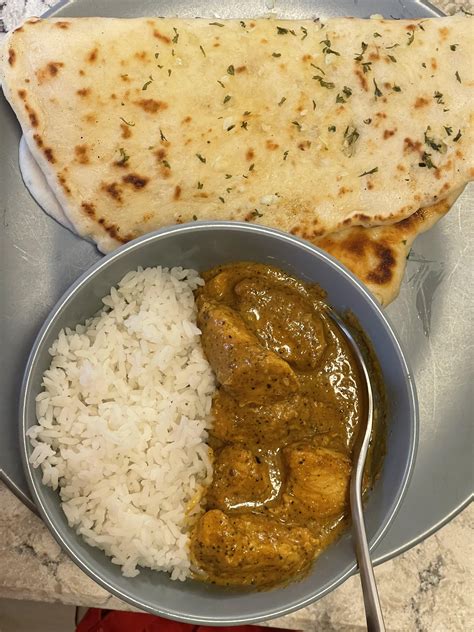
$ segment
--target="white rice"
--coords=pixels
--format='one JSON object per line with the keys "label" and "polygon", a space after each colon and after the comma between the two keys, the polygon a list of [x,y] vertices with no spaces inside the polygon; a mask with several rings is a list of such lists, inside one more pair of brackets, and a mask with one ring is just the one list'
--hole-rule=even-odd
{"label": "white rice", "polygon": [[44,375],[43,390],[37,397],[36,411],[38,423],[28,431],[33,450],[30,460],[34,467],[41,466],[44,484],[59,490],[63,509],[69,523],[89,544],[105,551],[127,576],[138,575],[137,565],[167,571],[175,579],[183,580],[189,575],[188,532],[193,519],[202,511],[199,501],[203,487],[212,479],[212,468],[206,443],[212,397],[215,387],[213,373],[201,349],[193,290],[204,283],[195,270],[158,268],[129,272],[103,301],[105,308],[83,325],[61,331],[50,351],[52,363]]}

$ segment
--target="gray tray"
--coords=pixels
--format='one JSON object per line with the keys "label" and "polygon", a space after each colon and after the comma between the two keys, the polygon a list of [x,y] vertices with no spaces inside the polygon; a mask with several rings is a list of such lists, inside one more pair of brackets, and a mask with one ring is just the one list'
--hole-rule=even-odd
{"label": "gray tray", "polygon": [[[418,239],[408,261],[407,271],[400,296],[387,311],[399,332],[415,375],[420,404],[421,432],[417,462],[408,492],[393,526],[375,551],[376,562],[380,562],[394,556],[424,538],[449,520],[469,502],[472,491],[472,451],[473,386],[472,319],[469,314],[472,303],[473,248],[469,246],[474,237],[474,191],[472,187],[466,191],[448,215],[432,230]],[[34,508],[22,470],[18,442],[18,398],[21,379],[30,347],[44,319],[64,291],[80,274],[100,257],[94,246],[74,236],[42,212],[23,185],[18,166],[19,124],[0,93],[0,274],[0,340],[2,375],[0,381],[0,476],[29,507]],[[230,0],[78,0],[59,4],[45,15],[78,16],[93,15],[127,17],[150,15],[208,16],[222,18],[267,15],[273,3],[266,0],[239,0],[238,7]],[[368,16],[376,12],[393,18],[437,16],[439,12],[430,5],[416,0],[355,1],[307,0],[281,3],[277,0],[273,11],[280,17],[292,18],[337,15]]]}

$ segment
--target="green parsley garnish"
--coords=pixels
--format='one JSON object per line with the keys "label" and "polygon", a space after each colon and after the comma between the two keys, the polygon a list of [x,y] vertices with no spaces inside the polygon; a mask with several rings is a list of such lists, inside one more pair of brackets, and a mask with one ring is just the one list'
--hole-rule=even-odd
{"label": "green parsley garnish", "polygon": [[171,169],[169,162],[166,160],[162,160],[162,164],[168,169]]}
{"label": "green parsley garnish", "polygon": [[359,137],[360,135],[356,128],[351,125],[347,125],[345,133],[344,131],[344,143],[349,147],[355,143]]}
{"label": "green parsley garnish", "polygon": [[324,70],[318,66],[312,63],[310,65],[318,70],[324,75],[326,74]]}
{"label": "green parsley garnish", "polygon": [[374,167],[374,168],[368,171],[366,171],[358,175],[360,176],[357,177],[362,177],[364,176],[373,174],[378,172],[378,167]]}
{"label": "green parsley garnish", "polygon": [[316,108],[316,104],[317,105],[314,99],[312,100],[313,112]]}
{"label": "green parsley garnish", "polygon": [[272,57],[277,58],[281,57],[281,53],[279,53],[273,52],[272,55]]}
{"label": "green parsley garnish", "polygon": [[282,98],[278,104],[278,106],[284,105],[282,104],[287,100],[286,97],[282,97]]}
{"label": "green parsley garnish", "polygon": [[399,44],[397,43],[394,44],[390,46],[387,46],[385,47],[387,50],[392,49],[399,46]]}
{"label": "green parsley garnish", "polygon": [[159,59],[158,58],[160,54],[159,52],[158,52],[154,54],[155,59]]}
{"label": "green parsley garnish", "polygon": [[240,127],[246,130],[247,130],[248,126],[248,122],[246,121],[242,121]]}
{"label": "green parsley garnish", "polygon": [[283,159],[285,162],[288,156],[289,152],[290,151],[286,150],[283,155]]}
{"label": "green parsley garnish", "polygon": [[429,131],[430,133],[432,127],[428,126],[424,133],[424,140],[426,144],[434,150],[442,153],[446,153],[447,147],[445,143],[441,141],[436,141],[433,137],[429,136]]}
{"label": "green parsley garnish", "polygon": [[458,71],[456,71],[455,74],[455,76],[458,82],[461,83],[462,83],[461,78]]}
{"label": "green parsley garnish", "polygon": [[224,98],[223,103],[226,104],[229,100],[230,102],[231,97],[230,95],[226,95]]}
{"label": "green parsley garnish", "polygon": [[175,31],[175,35],[172,39],[172,42],[175,44],[177,44],[179,39],[179,34],[176,28],[174,27],[173,26],[174,33]]}
{"label": "green parsley garnish", "polygon": [[225,86],[223,82],[219,80],[217,80],[217,83],[223,88],[225,88]]}
{"label": "green parsley garnish", "polygon": [[370,124],[372,121],[372,119],[370,118],[368,118],[363,121],[366,124]]}
{"label": "green parsley garnish", "polygon": [[201,155],[202,154],[197,153],[195,154],[198,159],[203,163],[206,163],[206,158]]}
{"label": "green parsley garnish", "polygon": [[249,171],[253,171],[255,166],[255,165],[253,162],[249,167]]}
{"label": "green parsley garnish", "polygon": [[362,65],[363,70],[364,74],[368,73],[371,69],[372,62],[363,62]]}
{"label": "green parsley garnish", "polygon": [[227,74],[232,75],[236,74],[235,73],[235,70],[233,65],[229,65],[227,69]]}
{"label": "green parsley garnish", "polygon": [[431,159],[431,154],[426,152],[423,152],[422,157],[422,162],[419,163],[419,166],[422,167],[433,168],[437,168],[434,164]]}
{"label": "green parsley garnish", "polygon": [[394,85],[393,88],[392,88],[394,92],[401,92],[401,90],[400,86],[396,85]]}
{"label": "green parsley garnish", "polygon": [[453,142],[458,142],[462,136],[461,130],[459,128],[457,135],[453,138]]}
{"label": "green parsley garnish", "polygon": [[292,121],[292,124],[297,127],[300,132],[302,128],[302,127],[300,123],[297,121]]}
{"label": "green parsley garnish", "polygon": [[374,32],[373,35],[374,38],[378,37],[382,37],[382,35],[380,33],[376,32]]}
{"label": "green parsley garnish", "polygon": [[120,117],[120,121],[121,120],[127,125],[132,127],[136,125],[135,124],[134,122],[130,122],[126,120],[122,117]]}
{"label": "green parsley garnish", "polygon": [[160,137],[162,141],[167,141],[167,140],[161,129],[161,128],[159,129],[160,133]]}
{"label": "green parsley garnish", "polygon": [[257,218],[263,217],[263,214],[258,211],[258,209],[254,209],[251,213],[251,215],[255,218],[259,217]]}
{"label": "green parsley garnish", "polygon": [[192,217],[193,221],[197,221],[198,219],[198,218],[194,213]]}
{"label": "green parsley garnish", "polygon": [[232,178],[232,175],[231,174],[227,174],[226,173],[225,178],[228,179]]}
{"label": "green parsley garnish", "polygon": [[143,91],[147,90],[148,86],[153,82],[153,78],[150,74],[149,76],[149,80],[142,86],[142,89]]}
{"label": "green parsley garnish", "polygon": [[213,22],[211,23],[208,24],[210,25],[221,27],[224,27],[224,24],[216,22]]}
{"label": "green parsley garnish", "polygon": [[395,57],[393,55],[389,54],[388,57],[393,63],[397,63],[397,61]]}
{"label": "green parsley garnish", "polygon": [[197,189],[199,189],[199,190],[203,188],[203,182],[202,184],[199,180],[197,184]]}
{"label": "green parsley garnish", "polygon": [[336,132],[336,126],[334,125],[332,125],[328,127],[328,132],[332,132],[332,133]]}
{"label": "green parsley garnish", "polygon": [[302,26],[300,28],[303,33],[301,40],[303,40],[308,36],[308,32],[306,28]]}
{"label": "green parsley garnish", "polygon": [[242,28],[246,28],[246,23],[244,21],[240,21],[240,25]]}
{"label": "green parsley garnish", "polygon": [[233,129],[234,127],[235,129],[235,124],[232,125],[230,125],[227,129],[226,127],[226,131],[229,131]]}
{"label": "green parsley garnish", "polygon": [[128,161],[130,157],[122,147],[120,148],[119,149],[120,155],[121,157],[119,161],[117,161],[117,164],[121,165],[125,165]]}
{"label": "green parsley garnish", "polygon": [[437,102],[439,104],[444,104],[443,98],[443,94],[438,91],[435,91],[433,97]]}
{"label": "green parsley garnish", "polygon": [[458,44],[452,44],[451,43],[450,48],[452,51],[456,51]]}
{"label": "green parsley garnish", "polygon": [[342,91],[343,95],[339,94],[338,94],[336,98],[336,102],[345,103],[348,98],[352,95],[352,91],[349,87],[345,86],[344,86]]}
{"label": "green parsley garnish", "polygon": [[373,81],[375,89],[375,93],[374,91],[375,97],[379,97],[383,96],[383,94],[379,88],[374,78]]}
{"label": "green parsley garnish", "polygon": [[448,136],[452,135],[452,127],[444,126],[444,128]]}
{"label": "green parsley garnish", "polygon": [[414,30],[411,30],[411,31],[407,33],[408,38],[407,42],[407,46],[409,46],[413,43],[414,39]]}
{"label": "green parsley garnish", "polygon": [[362,42],[361,45],[361,52],[357,55],[354,58],[355,61],[362,61],[363,56],[366,50],[367,50],[368,44],[364,42]]}
{"label": "green parsley garnish", "polygon": [[220,195],[218,199],[223,203],[225,203],[225,199],[222,197]]}
{"label": "green parsley garnish", "polygon": [[328,82],[324,80],[321,76],[317,75],[312,77],[314,78],[313,79],[318,81],[321,86],[325,88],[332,89],[336,86],[335,85],[333,82]]}
{"label": "green parsley garnish", "polygon": [[206,57],[206,53],[202,45],[200,45],[200,49],[202,53],[203,56]]}
{"label": "green parsley garnish", "polygon": [[322,52],[327,55],[332,54],[337,55],[335,56],[340,56],[340,53],[330,48],[331,47],[331,43],[329,39],[327,38],[324,40],[320,41],[320,43],[324,44],[323,50]]}
{"label": "green parsley garnish", "polygon": [[284,35],[288,33],[288,29],[281,27],[277,26],[277,34],[282,35]]}

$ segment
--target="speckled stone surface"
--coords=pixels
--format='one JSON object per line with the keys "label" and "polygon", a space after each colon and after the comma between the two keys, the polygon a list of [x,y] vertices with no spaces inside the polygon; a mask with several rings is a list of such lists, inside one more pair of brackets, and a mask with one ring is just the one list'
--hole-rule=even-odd
{"label": "speckled stone surface", "polygon": [[[468,632],[474,629],[474,509],[472,505],[450,523],[424,542],[376,569],[376,576],[388,632]],[[119,609],[128,609],[127,605],[110,595],[91,580],[64,555],[40,519],[22,504],[4,485],[0,482],[0,597]],[[319,632],[356,632],[365,629],[364,607],[358,577],[352,577],[340,587],[318,602],[291,615],[271,621],[268,625]],[[0,0],[0,32],[10,30],[28,16],[41,14],[54,4],[54,0]],[[448,13],[453,13],[461,8],[473,12],[474,4],[473,0],[431,0]]]}
{"label": "speckled stone surface", "polygon": [[[474,584],[474,540],[472,536],[474,524],[474,507],[472,505],[450,523],[423,543],[375,570],[388,631],[445,632],[467,632],[474,629],[474,600],[472,588]],[[0,483],[0,597],[57,602],[67,604],[122,609],[128,609],[127,605],[110,595],[91,580],[68,559],[53,539],[40,519],[29,510],[4,486]],[[358,577],[352,577],[346,583],[318,602],[293,614],[271,621],[268,625],[304,630],[356,632],[365,629],[364,609]]]}

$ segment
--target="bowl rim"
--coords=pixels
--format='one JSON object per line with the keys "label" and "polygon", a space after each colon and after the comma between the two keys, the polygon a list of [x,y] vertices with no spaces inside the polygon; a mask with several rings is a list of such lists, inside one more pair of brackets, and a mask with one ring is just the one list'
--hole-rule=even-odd
{"label": "bowl rim", "polygon": [[[236,617],[220,617],[194,616],[160,606],[151,606],[114,585],[83,560],[80,554],[68,543],[48,511],[48,503],[43,500],[41,490],[45,487],[28,459],[30,446],[27,436],[28,422],[26,403],[34,367],[43,347],[44,342],[62,312],[82,289],[105,269],[118,259],[125,258],[146,244],[186,232],[199,232],[220,229],[239,232],[259,233],[265,236],[278,239],[297,247],[325,261],[358,288],[365,300],[383,323],[399,357],[407,387],[412,422],[407,459],[401,483],[384,521],[369,542],[370,552],[376,547],[387,532],[398,513],[411,479],[414,467],[419,437],[419,408],[414,378],[397,334],[390,320],[372,294],[354,274],[332,255],[302,239],[288,233],[258,224],[227,221],[197,221],[166,227],[143,235],[107,254],[85,271],[70,285],[53,306],[36,336],[24,370],[19,399],[19,432],[21,460],[31,495],[42,519],[57,542],[77,566],[99,585],[120,599],[142,610],[180,622],[218,626],[256,623],[286,615],[309,605],[329,593],[357,572],[357,564],[355,560],[339,575],[320,590],[309,592],[306,597],[297,599],[286,605],[276,606],[267,611]],[[73,532],[64,515],[65,527]]]}

